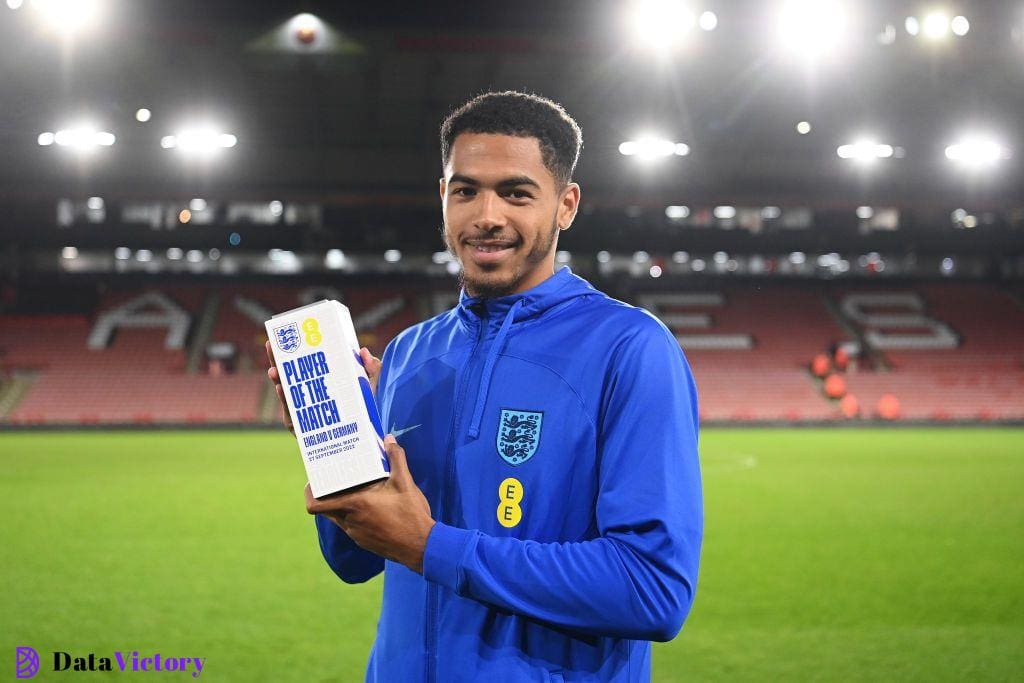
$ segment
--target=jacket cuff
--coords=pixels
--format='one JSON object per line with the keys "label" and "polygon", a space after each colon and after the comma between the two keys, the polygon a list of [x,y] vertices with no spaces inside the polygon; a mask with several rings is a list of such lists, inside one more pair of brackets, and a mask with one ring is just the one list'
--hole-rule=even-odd
{"label": "jacket cuff", "polygon": [[428,537],[423,558],[423,575],[426,580],[446,586],[458,594],[462,580],[462,563],[466,552],[475,538],[475,532],[450,526],[437,522],[433,527]]}

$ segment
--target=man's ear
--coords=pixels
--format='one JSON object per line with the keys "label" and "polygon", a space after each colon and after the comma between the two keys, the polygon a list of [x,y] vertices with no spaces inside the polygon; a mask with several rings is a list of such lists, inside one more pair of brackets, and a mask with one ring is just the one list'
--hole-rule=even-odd
{"label": "man's ear", "polygon": [[558,209],[556,218],[558,226],[560,230],[566,230],[570,228],[578,210],[581,197],[581,187],[576,183],[569,183],[563,190],[560,196]]}
{"label": "man's ear", "polygon": [[444,200],[446,192],[446,180],[443,176],[439,180],[439,194],[442,201]]}

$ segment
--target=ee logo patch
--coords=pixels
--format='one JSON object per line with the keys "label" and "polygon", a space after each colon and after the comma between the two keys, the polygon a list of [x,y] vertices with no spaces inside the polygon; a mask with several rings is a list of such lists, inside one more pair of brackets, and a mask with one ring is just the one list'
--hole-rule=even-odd
{"label": "ee logo patch", "polygon": [[302,329],[305,334],[305,339],[308,345],[313,346],[318,346],[322,341],[322,335],[319,329],[318,322],[316,318],[306,318],[302,324]]}
{"label": "ee logo patch", "polygon": [[509,476],[501,482],[498,489],[499,503],[497,510],[497,518],[502,527],[511,528],[516,526],[520,523],[522,516],[522,509],[520,505],[524,495],[523,484],[518,480]]}

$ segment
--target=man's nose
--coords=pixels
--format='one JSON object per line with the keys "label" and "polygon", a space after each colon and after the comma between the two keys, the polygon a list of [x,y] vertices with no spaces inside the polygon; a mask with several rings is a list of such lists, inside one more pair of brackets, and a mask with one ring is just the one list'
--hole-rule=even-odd
{"label": "man's nose", "polygon": [[477,203],[478,207],[478,213],[474,222],[475,227],[481,230],[488,230],[503,227],[505,223],[505,217],[501,203],[501,199],[496,192],[484,191],[480,195],[480,201]]}

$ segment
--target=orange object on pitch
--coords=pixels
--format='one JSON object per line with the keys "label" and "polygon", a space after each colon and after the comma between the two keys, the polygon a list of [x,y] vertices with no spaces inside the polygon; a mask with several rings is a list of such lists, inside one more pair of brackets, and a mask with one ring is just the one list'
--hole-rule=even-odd
{"label": "orange object on pitch", "polygon": [[817,377],[822,378],[827,375],[831,368],[831,363],[828,356],[823,353],[822,354],[818,354],[812,359],[811,368],[812,373]]}
{"label": "orange object on pitch", "polygon": [[847,350],[839,346],[834,355],[834,363],[837,369],[844,372],[849,364],[850,356]]}
{"label": "orange object on pitch", "polygon": [[831,374],[824,380],[824,389],[826,394],[829,398],[836,399],[842,398],[846,393],[847,389],[845,380],[842,376],[835,374]]}
{"label": "orange object on pitch", "polygon": [[882,395],[879,399],[877,406],[878,415],[883,419],[890,420],[895,420],[899,418],[901,412],[900,403],[897,397],[890,393]]}
{"label": "orange object on pitch", "polygon": [[840,409],[844,417],[851,419],[859,416],[859,402],[855,395],[851,394],[847,394],[840,400]]}

